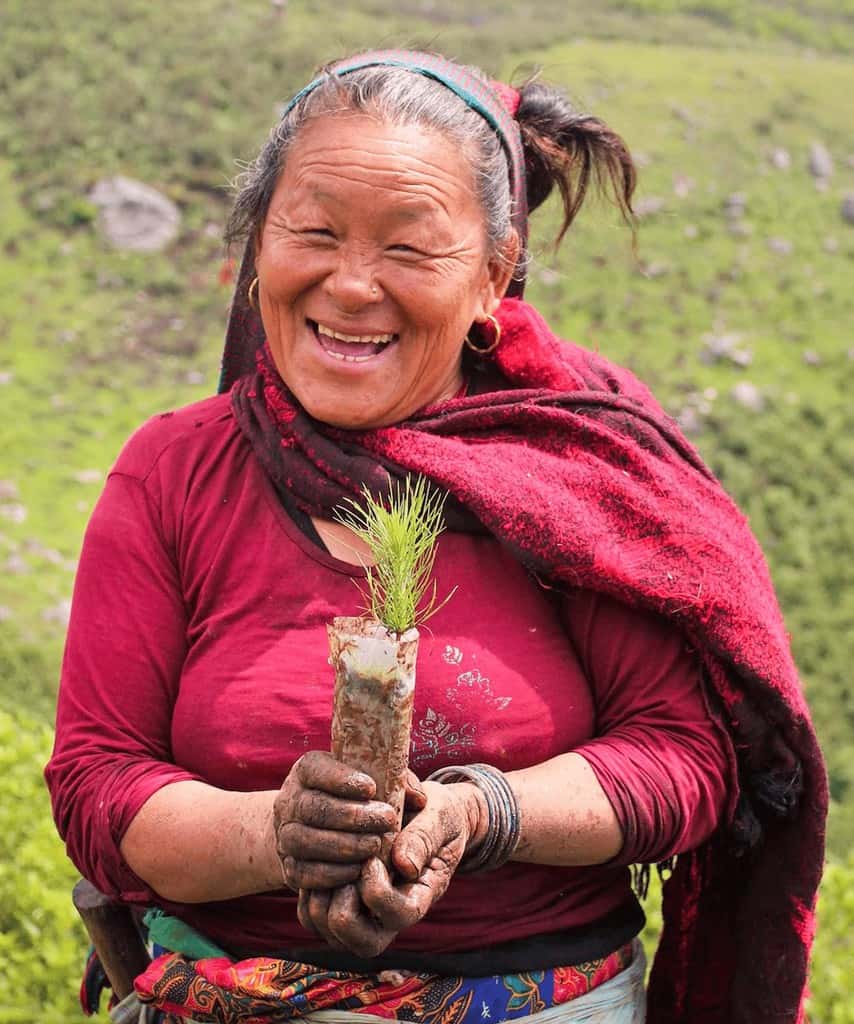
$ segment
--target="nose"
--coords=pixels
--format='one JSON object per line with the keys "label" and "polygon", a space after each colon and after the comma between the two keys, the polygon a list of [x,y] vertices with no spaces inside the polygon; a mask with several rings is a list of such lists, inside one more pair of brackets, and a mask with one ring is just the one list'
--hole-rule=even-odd
{"label": "nose", "polygon": [[375,278],[375,269],[372,259],[363,250],[342,246],[339,251],[337,263],[324,280],[323,288],[331,300],[344,312],[354,312],[364,307],[381,301],[382,295]]}

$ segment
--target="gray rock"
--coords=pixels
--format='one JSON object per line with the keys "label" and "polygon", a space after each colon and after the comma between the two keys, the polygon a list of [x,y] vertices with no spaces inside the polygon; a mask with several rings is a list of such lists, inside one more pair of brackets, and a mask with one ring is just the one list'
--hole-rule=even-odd
{"label": "gray rock", "polygon": [[840,212],[843,219],[846,223],[854,224],[854,192],[845,193],[841,203]]}
{"label": "gray rock", "polygon": [[43,559],[48,562],[55,565],[61,565],[64,561],[62,554],[57,550],[45,546],[35,539],[31,538],[24,542],[24,550],[31,554]]}
{"label": "gray rock", "polygon": [[677,422],[685,434],[694,436],[702,432],[703,426],[703,420],[696,407],[689,405],[685,405],[677,414],[675,418]]}
{"label": "gray rock", "polygon": [[742,336],[737,333],[718,333],[712,332],[703,336],[704,346],[700,353],[700,359],[707,364],[727,361],[743,368],[749,365],[752,361],[752,353],[750,349],[741,346]]}
{"label": "gray rock", "polygon": [[42,619],[46,622],[50,622],[57,623],[64,626],[68,623],[70,615],[71,603],[70,599],[64,599],[59,601],[56,605],[45,608],[42,613]]}
{"label": "gray rock", "polygon": [[692,178],[680,174],[674,176],[673,190],[675,195],[681,199],[686,198],[692,192],[695,187],[696,183]]}
{"label": "gray rock", "polygon": [[101,470],[95,469],[84,469],[73,474],[73,478],[77,483],[84,484],[99,484],[103,482],[104,478],[104,474]]}
{"label": "gray rock", "polygon": [[745,220],[739,219],[731,219],[728,226],[730,233],[736,237],[749,237],[753,232],[753,225]]}
{"label": "gray rock", "polygon": [[666,204],[663,198],[654,196],[640,198],[634,205],[635,212],[638,218],[644,218],[656,215],[664,209]]}
{"label": "gray rock", "polygon": [[724,211],[727,216],[733,219],[742,218],[746,210],[747,202],[747,197],[745,193],[741,192],[737,192],[729,195],[724,202]]}
{"label": "gray rock", "polygon": [[21,523],[25,521],[27,517],[27,510],[22,504],[16,503],[8,503],[4,504],[0,504],[0,517],[15,523]]}
{"label": "gray rock", "polygon": [[180,224],[180,214],[174,203],[156,190],[141,182],[120,176],[99,180],[88,197],[99,208],[98,227],[109,244],[119,249],[147,252],[159,251],[167,246],[177,235]]}
{"label": "gray rock", "polygon": [[834,168],[831,155],[827,148],[821,143],[815,142],[810,145],[808,165],[809,170],[813,177],[819,179],[826,179],[832,177]]}
{"label": "gray rock", "polygon": [[773,237],[768,240],[768,246],[771,251],[783,256],[787,256],[792,253],[794,247],[792,242],[786,239],[778,237]]}
{"label": "gray rock", "polygon": [[8,557],[5,564],[5,571],[10,575],[23,575],[30,572],[30,566],[20,554],[16,553],[12,553]]}
{"label": "gray rock", "polygon": [[654,261],[645,262],[641,264],[641,272],[644,277],[651,279],[655,279],[667,275],[671,269],[670,264],[664,261]]}
{"label": "gray rock", "polygon": [[765,400],[759,388],[755,385],[748,381],[740,381],[730,390],[730,397],[740,406],[752,412],[761,412],[765,406]]}
{"label": "gray rock", "polygon": [[771,152],[769,158],[771,164],[775,169],[782,170],[788,170],[791,166],[791,157],[788,151],[782,147],[775,147]]}

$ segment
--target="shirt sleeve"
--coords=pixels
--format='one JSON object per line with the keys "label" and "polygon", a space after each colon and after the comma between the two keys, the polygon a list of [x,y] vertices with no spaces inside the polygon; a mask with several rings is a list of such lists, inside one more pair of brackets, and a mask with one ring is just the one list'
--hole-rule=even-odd
{"label": "shirt sleeve", "polygon": [[656,863],[700,845],[734,807],[737,791],[735,756],[729,735],[707,702],[699,657],[689,647],[682,633],[660,616],[626,606],[601,594],[577,593],[565,599],[565,624],[591,686],[596,710],[595,737],[575,750],[588,761],[613,807],[623,831],[624,845],[613,864]]}
{"label": "shirt sleeve", "polygon": [[86,532],[75,585],[60,684],[55,747],[45,772],[57,825],[70,857],[84,876],[105,893],[132,903],[150,901],[154,893],[124,862],[118,847],[128,827],[144,803],[161,787],[179,781],[199,778],[172,763],[170,736],[171,718],[186,650],[186,614],[175,560],[164,537],[157,504],[141,479],[113,472],[109,477]]}

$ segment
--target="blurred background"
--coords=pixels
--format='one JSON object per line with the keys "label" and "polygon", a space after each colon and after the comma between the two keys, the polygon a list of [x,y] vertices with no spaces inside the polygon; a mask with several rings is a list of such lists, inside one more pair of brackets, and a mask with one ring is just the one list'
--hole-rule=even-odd
{"label": "blurred background", "polygon": [[[640,0],[473,2],[466,0],[364,0],[344,6],[329,0],[195,0],[191,3],[4,0],[0,12],[0,927],[0,1024],[80,1020],[75,994],[87,945],[69,901],[75,874],[53,829],[40,771],[49,753],[57,676],[81,534],[109,467],[130,432],[153,413],[213,393],[233,271],[220,242],[232,178],[259,147],[285,99],[325,60],[371,45],[431,47],[516,82],[536,68],[626,137],[640,167],[638,253],[607,203],[587,207],[557,256],[550,247],[555,209],[538,212],[533,221],[534,260],[528,294],[557,332],[629,366],[649,382],[745,511],[768,556],[829,765],[833,805],[812,983],[812,1021],[854,1023],[854,691],[847,678],[852,661],[854,514],[854,140],[850,105],[854,89],[854,0]],[[647,941],[654,943],[658,914],[653,897]]]}

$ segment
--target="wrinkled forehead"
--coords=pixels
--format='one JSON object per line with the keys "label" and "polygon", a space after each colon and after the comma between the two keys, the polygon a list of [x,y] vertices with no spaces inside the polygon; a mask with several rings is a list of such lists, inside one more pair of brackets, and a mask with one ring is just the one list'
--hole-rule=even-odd
{"label": "wrinkled forehead", "polygon": [[467,148],[438,129],[425,129],[419,125],[387,120],[362,111],[347,111],[318,116],[304,125],[289,147],[269,211],[273,213],[279,202],[315,199],[332,204],[363,189],[365,202],[372,206],[393,204],[404,218],[430,213],[437,203],[443,208],[476,205],[480,219],[484,217],[478,198],[475,167]]}

